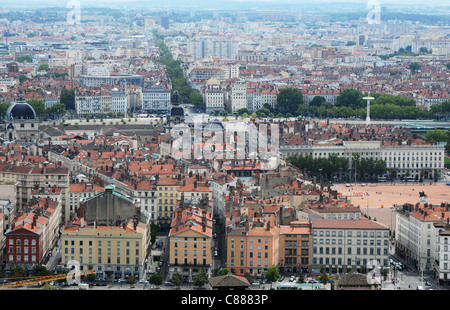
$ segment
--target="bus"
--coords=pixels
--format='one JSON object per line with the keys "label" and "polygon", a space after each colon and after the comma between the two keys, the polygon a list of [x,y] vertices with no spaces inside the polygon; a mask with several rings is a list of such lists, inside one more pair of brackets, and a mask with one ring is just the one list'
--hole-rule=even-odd
{"label": "bus", "polygon": [[293,283],[279,283],[281,284],[277,284],[277,290],[299,290],[301,289],[300,285]]}
{"label": "bus", "polygon": [[321,289],[323,288],[323,284],[319,283],[311,283],[313,284],[305,283],[300,283],[302,284],[288,282],[286,283],[278,283],[276,289],[279,290],[295,290],[310,289],[314,288],[317,289]]}
{"label": "bus", "polygon": [[415,178],[413,177],[406,177],[406,181],[409,182],[415,182]]}

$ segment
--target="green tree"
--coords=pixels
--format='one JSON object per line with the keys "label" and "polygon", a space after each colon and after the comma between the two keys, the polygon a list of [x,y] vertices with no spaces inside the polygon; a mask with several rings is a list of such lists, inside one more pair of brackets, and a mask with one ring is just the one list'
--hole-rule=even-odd
{"label": "green tree", "polygon": [[35,265],[33,268],[31,275],[35,277],[40,277],[47,276],[51,275],[51,273],[45,266],[41,265]]}
{"label": "green tree", "polygon": [[337,97],[335,106],[340,107],[349,107],[353,109],[357,109],[365,106],[365,103],[362,98],[362,94],[357,90],[353,89],[344,89]]}
{"label": "green tree", "polygon": [[326,100],[323,96],[315,96],[313,99],[308,102],[308,105],[311,106],[316,106],[318,107],[322,105]]}
{"label": "green tree", "polygon": [[271,289],[272,287],[272,283],[277,281],[280,277],[280,275],[276,266],[274,265],[270,266],[269,266],[265,274],[265,278],[267,283],[268,281],[271,285]]}
{"label": "green tree", "polygon": [[40,99],[36,99],[34,98],[32,99],[28,99],[26,102],[32,106],[35,111],[37,117],[43,117],[45,114],[45,109],[46,109],[44,101]]}
{"label": "green tree", "polygon": [[243,108],[238,110],[237,109],[237,113],[240,115],[244,115],[242,114],[247,113],[247,115],[250,113],[248,109],[247,108]]}
{"label": "green tree", "polygon": [[48,71],[49,69],[49,65],[47,64],[42,64],[40,65],[38,70],[41,71]]}
{"label": "green tree", "polygon": [[221,268],[219,271],[218,269],[217,276],[227,275],[229,273],[229,269],[227,268]]}
{"label": "green tree", "polygon": [[156,273],[152,275],[151,275],[149,279],[149,282],[150,284],[158,286],[162,284],[163,279],[161,274],[160,273]]}
{"label": "green tree", "polygon": [[0,119],[4,119],[6,116],[6,112],[8,108],[10,105],[9,103],[3,102],[1,103],[0,104]]}
{"label": "green tree", "polygon": [[13,281],[17,281],[27,277],[27,273],[25,269],[22,266],[18,265],[11,269],[10,273],[10,277]]}
{"label": "green tree", "polygon": [[202,270],[194,276],[193,281],[194,286],[199,287],[200,287],[208,283],[208,276],[206,271],[204,270]]}
{"label": "green tree", "polygon": [[130,275],[126,281],[126,283],[130,285],[131,288],[136,282],[136,279],[134,275]]}
{"label": "green tree", "polygon": [[18,80],[19,78],[19,83],[22,84],[27,78],[27,76],[22,74],[20,76],[19,74]]}
{"label": "green tree", "polygon": [[294,113],[298,116],[297,111],[299,106],[304,104],[304,99],[301,90],[293,88],[285,88],[280,90],[279,94],[277,96],[277,102],[275,108],[275,113],[284,113],[282,114],[290,113]]}
{"label": "green tree", "polygon": [[75,110],[75,89],[65,89],[65,88],[61,90],[60,95],[60,103],[64,105],[65,105],[66,110]]}
{"label": "green tree", "polygon": [[415,62],[413,62],[409,64],[409,67],[410,69],[413,73],[418,71],[420,68],[421,67],[419,63]]}
{"label": "green tree", "polygon": [[55,287],[49,283],[45,283],[42,287],[41,289],[44,290],[55,290]]}
{"label": "green tree", "polygon": [[182,276],[180,273],[175,273],[174,275],[173,273],[172,282],[173,284],[178,287],[181,285],[182,281],[183,281]]}
{"label": "green tree", "polygon": [[190,93],[189,97],[189,101],[190,99],[191,104],[198,106],[203,104],[203,97],[199,91],[198,90],[194,90]]}
{"label": "green tree", "polygon": [[66,106],[62,104],[55,104],[45,109],[45,115],[47,115],[49,117],[55,116],[60,117],[66,114]]}

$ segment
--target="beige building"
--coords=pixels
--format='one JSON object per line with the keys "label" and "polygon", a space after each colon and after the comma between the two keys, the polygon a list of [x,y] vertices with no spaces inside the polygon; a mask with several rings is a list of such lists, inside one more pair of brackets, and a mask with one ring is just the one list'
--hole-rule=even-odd
{"label": "beige building", "polygon": [[67,222],[62,233],[62,263],[67,264],[71,261],[78,261],[82,270],[94,270],[101,277],[117,279],[131,276],[142,277],[145,270],[145,262],[150,244],[151,237],[150,222],[141,212],[139,203],[115,191],[115,187],[110,185],[105,187],[105,191],[95,196],[85,199],[75,211],[77,217],[72,221]]}
{"label": "beige building", "polygon": [[184,207],[182,206],[174,213],[169,234],[169,278],[172,278],[175,273],[180,273],[185,281],[192,280],[193,277],[202,270],[206,270],[209,276],[211,276],[212,256],[212,213],[196,206],[190,206]]}
{"label": "beige building", "polygon": [[273,221],[265,223],[256,223],[251,227],[247,221],[243,227],[235,228],[227,232],[227,265],[232,273],[243,274],[248,273],[256,277],[262,277],[269,267],[273,265],[278,265],[280,257],[279,249],[280,231],[279,227],[273,227]]}
{"label": "beige building", "polygon": [[51,187],[55,186],[61,188],[61,202],[64,212],[67,201],[67,197],[69,190],[69,169],[58,165],[51,164],[45,165],[41,164],[33,165],[23,165],[20,163],[5,163],[0,165],[0,176],[4,181],[11,182],[17,182],[17,209],[19,209],[27,204],[27,203],[31,198],[33,190],[37,187]]}
{"label": "beige building", "polygon": [[100,277],[115,279],[124,278],[133,274],[136,279],[140,278],[144,270],[143,268],[147,250],[146,247],[148,243],[145,224],[140,223],[135,228],[133,222],[129,221],[125,227],[113,226],[85,226],[82,219],[79,226],[66,227],[62,234],[61,252],[63,264],[68,264],[69,261],[79,261],[81,271],[90,270],[95,270],[96,274]]}

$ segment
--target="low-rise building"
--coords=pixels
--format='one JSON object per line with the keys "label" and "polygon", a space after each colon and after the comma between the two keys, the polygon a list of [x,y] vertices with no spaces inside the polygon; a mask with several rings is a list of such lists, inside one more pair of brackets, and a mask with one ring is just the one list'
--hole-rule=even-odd
{"label": "low-rise building", "polygon": [[169,278],[172,278],[175,273],[181,274],[185,280],[191,281],[196,274],[203,270],[205,270],[209,276],[211,275],[212,257],[212,213],[204,209],[200,206],[186,205],[188,206],[181,205],[174,214],[172,219],[171,226],[169,233]]}
{"label": "low-rise building", "polygon": [[345,273],[350,270],[361,272],[362,268],[366,268],[371,264],[377,264],[382,268],[388,268],[390,264],[389,261],[389,228],[379,223],[366,219],[311,219],[313,239],[312,237],[312,273],[319,273],[321,268],[325,267],[327,273]]}

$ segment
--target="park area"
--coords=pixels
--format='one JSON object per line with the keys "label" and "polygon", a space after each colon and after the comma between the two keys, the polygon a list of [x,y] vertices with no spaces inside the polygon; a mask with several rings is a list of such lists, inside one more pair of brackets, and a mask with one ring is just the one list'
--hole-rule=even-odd
{"label": "park area", "polygon": [[[423,199],[430,204],[438,205],[444,202],[450,202],[450,187],[444,183],[376,183],[372,184],[356,184],[348,188],[345,184],[338,184],[333,187],[335,188],[341,196],[348,196],[348,203],[356,206],[360,206],[362,212],[381,223],[391,228],[395,225],[395,216],[392,212],[394,205],[402,205],[406,203],[416,204],[419,200]],[[420,197],[421,192],[425,193],[426,197]]]}

